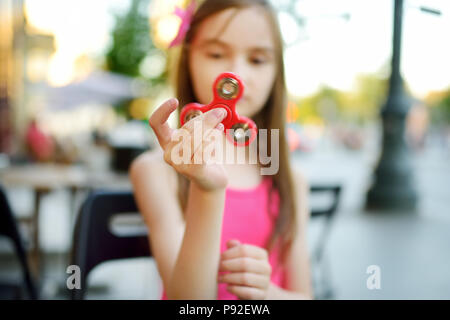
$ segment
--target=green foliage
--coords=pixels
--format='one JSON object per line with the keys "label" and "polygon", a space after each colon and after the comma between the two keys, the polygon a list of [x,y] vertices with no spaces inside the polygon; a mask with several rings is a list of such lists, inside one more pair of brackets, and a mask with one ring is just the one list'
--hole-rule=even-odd
{"label": "green foliage", "polygon": [[440,97],[433,103],[432,104],[432,121],[437,124],[439,124],[450,125],[450,88],[443,92],[442,92]]}
{"label": "green foliage", "polygon": [[[132,0],[129,10],[121,15],[116,15],[116,23],[112,35],[112,43],[106,55],[106,69],[112,72],[125,75],[131,77],[139,78],[148,84],[142,93],[151,98],[158,94],[166,84],[167,80],[167,69],[164,62],[159,62],[163,70],[161,74],[152,75],[147,73],[142,74],[142,65],[153,66],[152,62],[146,64],[146,59],[155,55],[165,56],[165,53],[156,48],[152,41],[148,14],[149,0]],[[132,118],[130,110],[131,104],[134,100],[126,100],[117,104],[115,108],[118,114],[128,119]]]}
{"label": "green foliage", "polygon": [[445,98],[444,96],[444,98],[439,105],[442,110],[443,114],[443,118],[449,125],[450,123],[450,90]]}
{"label": "green foliage", "polygon": [[342,121],[363,124],[373,120],[378,116],[379,109],[386,99],[388,80],[372,74],[366,74],[357,76],[355,90],[349,92],[345,92],[324,86],[316,94],[300,99],[298,106],[298,122],[308,122],[308,119],[320,118],[328,122]]}
{"label": "green foliage", "polygon": [[342,110],[348,115],[352,116],[357,122],[362,123],[375,119],[378,115],[381,105],[385,102],[388,92],[388,79],[381,78],[377,75],[365,74],[357,77],[356,84],[356,90],[352,93],[343,95],[342,104]]}
{"label": "green foliage", "polygon": [[118,73],[134,77],[139,75],[139,66],[141,62],[147,54],[154,46],[151,40],[148,20],[148,16],[145,9],[148,4],[148,0],[133,0],[129,10],[124,16],[116,16],[116,25],[112,35],[113,41],[111,47],[106,55],[106,65],[108,70]]}

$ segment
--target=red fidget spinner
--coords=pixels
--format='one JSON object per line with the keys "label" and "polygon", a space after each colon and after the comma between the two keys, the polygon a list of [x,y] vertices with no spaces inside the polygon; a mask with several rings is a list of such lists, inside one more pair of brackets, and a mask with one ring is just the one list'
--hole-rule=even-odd
{"label": "red fidget spinner", "polygon": [[207,105],[203,105],[198,103],[189,103],[181,110],[180,117],[181,126],[193,118],[214,108],[223,108],[227,111],[227,115],[221,122],[224,126],[227,139],[238,146],[248,146],[256,138],[257,128],[255,122],[248,118],[238,115],[236,111],[236,104],[243,95],[244,89],[242,80],[236,75],[230,72],[226,72],[219,75],[215,81],[213,87],[213,91],[214,97],[212,102]]}

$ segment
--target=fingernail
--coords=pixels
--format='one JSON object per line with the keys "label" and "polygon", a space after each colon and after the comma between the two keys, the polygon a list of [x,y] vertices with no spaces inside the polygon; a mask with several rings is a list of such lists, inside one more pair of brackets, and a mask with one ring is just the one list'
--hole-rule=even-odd
{"label": "fingernail", "polygon": [[220,108],[213,110],[214,115],[219,119],[223,119],[226,113],[225,109],[221,108]]}
{"label": "fingernail", "polygon": [[177,103],[179,101],[175,98],[170,98],[167,102],[171,107],[175,106]]}

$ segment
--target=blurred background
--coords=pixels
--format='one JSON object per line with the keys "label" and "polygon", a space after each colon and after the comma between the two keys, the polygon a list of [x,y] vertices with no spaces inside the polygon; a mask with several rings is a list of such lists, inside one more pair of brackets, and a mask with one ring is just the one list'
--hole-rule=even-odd
{"label": "blurred background", "polygon": [[[321,259],[312,258],[315,288],[319,299],[450,299],[450,293],[450,119],[450,2],[443,0],[362,0],[284,0],[272,2],[278,13],[285,44],[285,58],[289,103],[286,116],[292,161],[308,176],[311,186],[339,186],[342,191],[336,199],[339,204],[331,216],[311,220],[308,236],[312,255],[321,247]],[[155,108],[173,94],[170,75],[178,51],[167,47],[176,35],[180,21],[173,13],[175,6],[185,6],[187,1],[165,0],[0,0],[0,183],[17,224],[40,299],[67,299],[66,283],[74,226],[80,206],[92,190],[132,190],[127,175],[129,164],[137,155],[155,146],[155,139],[146,121]],[[90,273],[87,299],[159,299],[161,284],[154,261],[151,257],[103,263]],[[19,282],[23,279],[14,248],[6,237],[0,237],[0,282]],[[373,289],[368,283],[371,265],[379,266],[381,287]],[[313,193],[311,207],[325,206],[332,200]]]}

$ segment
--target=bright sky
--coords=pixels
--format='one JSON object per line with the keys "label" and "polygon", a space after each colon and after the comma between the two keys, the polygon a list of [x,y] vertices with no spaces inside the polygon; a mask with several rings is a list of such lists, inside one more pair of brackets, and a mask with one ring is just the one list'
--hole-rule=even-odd
{"label": "bright sky", "polygon": [[[304,96],[315,92],[322,83],[339,89],[350,90],[357,73],[374,73],[391,59],[393,0],[299,0],[297,8],[302,15],[308,17],[306,33],[308,38],[289,48],[285,52],[288,88],[293,95]],[[63,83],[73,71],[73,61],[83,53],[98,55],[105,50],[110,40],[109,33],[113,25],[112,13],[127,8],[129,0],[26,0],[28,16],[32,24],[55,35],[57,50],[50,67],[55,72],[56,82]],[[428,91],[445,89],[450,86],[450,43],[448,34],[450,30],[450,0],[405,0],[405,12],[403,30],[402,65],[402,73],[416,96],[423,97]],[[415,6],[423,5],[442,10],[442,16],[436,16],[421,12]],[[350,21],[334,17],[342,13],[351,13]],[[286,38],[293,37],[286,32]]]}
{"label": "bright sky", "polygon": [[[350,91],[357,72],[377,72],[384,64],[389,63],[392,50],[393,0],[323,0],[319,1],[299,0],[298,9],[305,15],[317,18],[308,20],[307,33],[310,38],[289,49],[285,54],[287,69],[287,82],[291,92],[303,95],[313,92],[322,84]],[[405,1],[403,32],[401,72],[415,94],[421,97],[431,90],[445,89],[450,86],[450,43],[449,39],[450,25],[450,1],[442,0],[413,1]],[[427,14],[414,7],[425,4],[443,11],[441,16]],[[351,19],[347,21],[341,18],[317,17],[321,14],[336,15],[347,12],[351,14]]]}

